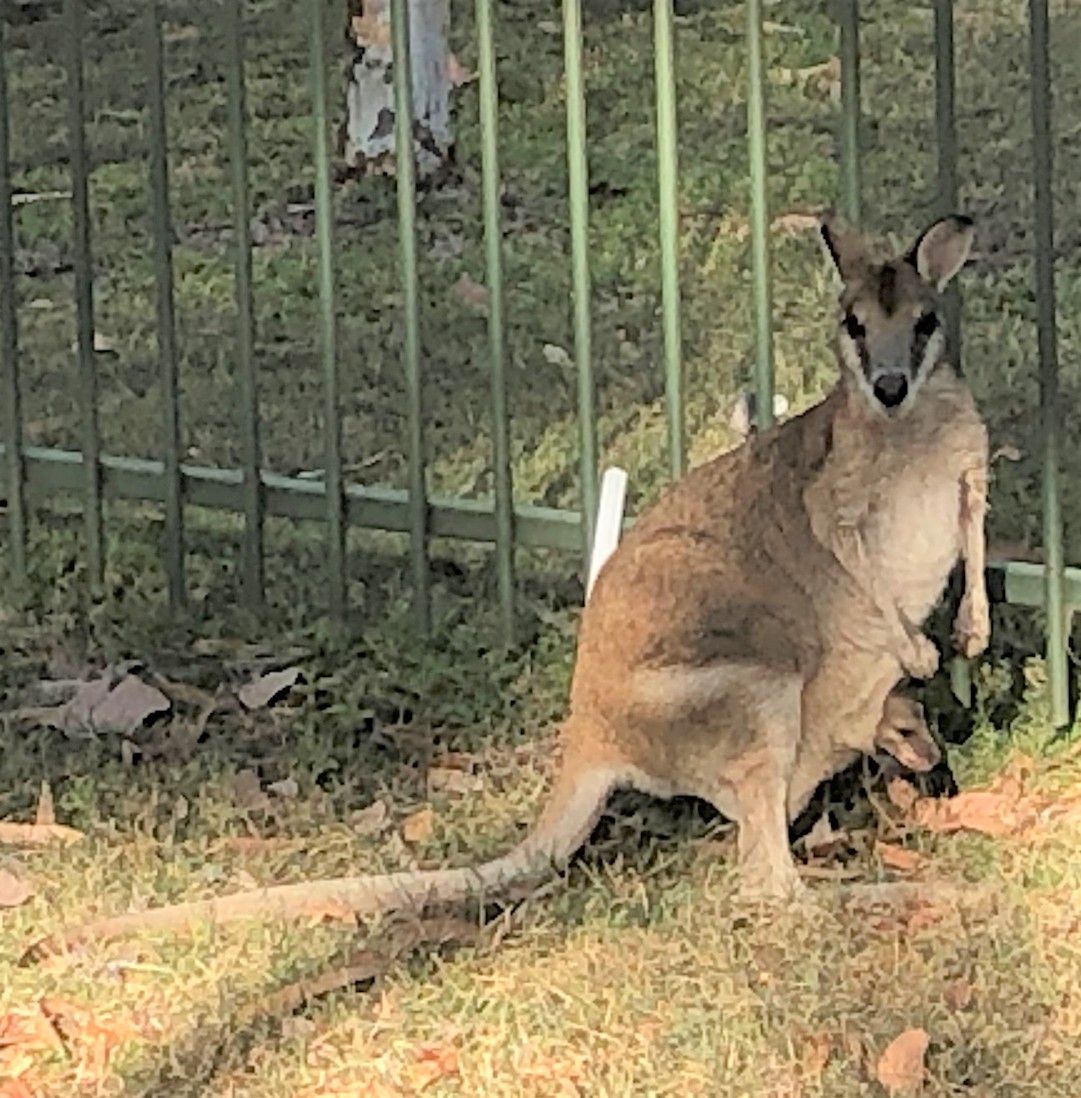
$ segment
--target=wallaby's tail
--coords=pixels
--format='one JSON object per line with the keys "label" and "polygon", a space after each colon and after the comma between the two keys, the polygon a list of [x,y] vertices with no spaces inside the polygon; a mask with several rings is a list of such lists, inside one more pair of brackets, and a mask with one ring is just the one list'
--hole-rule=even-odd
{"label": "wallaby's tail", "polygon": [[450,903],[487,895],[496,896],[509,885],[544,875],[562,867],[585,841],[601,814],[618,777],[610,767],[598,767],[572,774],[565,768],[553,789],[541,819],[531,833],[509,853],[479,865],[443,870],[398,872],[380,875],[323,879],[245,891],[213,899],[172,905],[100,920],[37,943],[24,955],[23,962],[32,962],[76,945],[118,937],[145,930],[175,930],[204,921],[222,923],[254,918],[293,919],[317,914],[332,905],[346,908],[359,915],[422,908],[429,904]]}

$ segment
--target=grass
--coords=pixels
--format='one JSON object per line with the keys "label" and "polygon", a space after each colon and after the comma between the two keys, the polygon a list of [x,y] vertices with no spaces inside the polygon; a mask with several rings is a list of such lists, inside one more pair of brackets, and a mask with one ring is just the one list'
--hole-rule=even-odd
{"label": "grass", "polygon": [[[734,909],[729,835],[689,806],[623,805],[560,885],[449,958],[426,955],[391,967],[369,994],[337,992],[297,1018],[260,1015],[270,992],[357,943],[352,927],[256,928],[112,946],[70,968],[20,969],[13,960],[29,941],[83,916],[308,874],[464,859],[504,849],[534,815],[546,774],[548,734],[564,703],[581,590],[573,559],[521,553],[521,643],[511,653],[495,649],[494,576],[486,551],[438,545],[433,640],[415,637],[400,538],[368,533],[351,537],[350,627],[341,633],[325,625],[320,530],[276,521],[268,525],[269,612],[258,622],[236,608],[237,521],[190,515],[191,616],[177,624],[164,615],[159,512],[122,503],[110,506],[107,591],[87,598],[77,511],[62,504],[40,512],[33,531],[30,587],[0,621],[0,709],[33,701],[35,683],[130,659],[198,690],[230,689],[266,665],[299,665],[304,680],[280,705],[250,714],[221,710],[193,742],[193,704],[129,737],[72,738],[4,716],[0,817],[30,819],[43,779],[51,783],[59,818],[88,836],[67,850],[3,851],[0,862],[34,882],[35,897],[0,916],[0,1019],[48,996],[68,1033],[67,1051],[35,1052],[26,1080],[47,1094],[362,1095],[426,1094],[873,1095],[876,1056],[907,1026],[929,1032],[929,1095],[1074,1095],[1079,1091],[1076,821],[1004,839],[902,832],[857,797],[837,808],[854,830],[855,865],[868,880],[890,876],[873,852],[873,836],[902,841],[928,858],[925,876],[994,886],[980,906],[871,918],[847,911],[833,883],[815,886],[828,917],[758,925]],[[1025,5],[1015,0],[957,5],[962,204],[979,222],[978,258],[965,277],[965,365],[998,446],[1021,455],[995,464],[991,540],[1039,545],[1039,447],[1030,243]],[[591,0],[586,11],[595,343],[603,456],[629,468],[635,506],[655,495],[665,470],[648,3]],[[515,491],[521,501],[576,505],[574,378],[543,346],[571,347],[560,40],[532,3],[498,6]],[[695,461],[733,443],[726,409],[750,376],[752,358],[741,4],[678,3],[681,237],[689,432]],[[258,0],[250,5],[249,85],[260,391],[267,464],[282,473],[321,467],[322,455],[305,27],[295,4]],[[185,449],[200,463],[237,463],[229,190],[220,40],[207,6],[165,5]],[[147,137],[135,6],[94,3],[86,42],[98,328],[114,349],[100,358],[104,441],[111,452],[161,456],[144,156]],[[461,274],[483,281],[475,86],[456,93],[459,180],[420,202],[427,440],[434,489],[480,497],[491,491],[485,321],[452,291]],[[393,192],[381,179],[336,188],[345,457],[354,480],[402,485],[405,465]],[[902,245],[932,216],[935,200],[930,8],[865,5],[866,197],[869,227]],[[1047,735],[1036,614],[997,608],[993,651],[977,671],[978,706],[965,715],[937,680],[927,698],[944,733],[973,733],[949,758],[962,786],[983,783],[1030,755],[1029,785],[1066,792],[1079,780],[1077,756]],[[817,207],[837,192],[835,102],[802,73],[831,56],[835,35],[826,4],[770,3],[770,204],[775,215]],[[44,202],[17,212],[28,443],[77,447],[68,209]],[[16,186],[29,192],[68,187],[59,18],[14,23],[9,34]],[[798,409],[832,384],[830,283],[814,241],[777,231],[773,262],[779,387]],[[1079,15],[1054,3],[1058,197],[1062,212],[1078,204]],[[1063,216],[1058,277],[1063,404],[1077,402],[1081,252]],[[429,791],[425,771],[449,751],[470,756],[480,788],[467,796]],[[1081,450],[1063,456],[1068,559],[1081,560]],[[265,784],[292,778],[297,793],[245,808],[232,782],[247,767]],[[389,805],[387,832],[364,836],[354,815],[379,797]],[[454,45],[467,66],[473,61],[469,5],[455,5]],[[400,839],[402,821],[430,803],[433,831],[414,845]]]}

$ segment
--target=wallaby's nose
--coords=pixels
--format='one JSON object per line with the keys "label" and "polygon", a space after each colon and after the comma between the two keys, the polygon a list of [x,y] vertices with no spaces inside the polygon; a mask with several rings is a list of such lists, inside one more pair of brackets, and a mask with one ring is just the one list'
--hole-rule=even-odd
{"label": "wallaby's nose", "polygon": [[904,400],[907,395],[909,386],[907,377],[903,374],[897,373],[892,373],[881,376],[874,381],[873,386],[874,395],[885,408],[892,409],[898,407]]}

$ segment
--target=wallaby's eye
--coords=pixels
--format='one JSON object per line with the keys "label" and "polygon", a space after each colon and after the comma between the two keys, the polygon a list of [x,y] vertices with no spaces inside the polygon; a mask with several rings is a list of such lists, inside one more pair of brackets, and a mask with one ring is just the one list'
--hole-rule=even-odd
{"label": "wallaby's eye", "polygon": [[935,331],[938,326],[938,320],[937,315],[933,312],[924,312],[915,323],[915,330],[916,334],[924,338],[928,337]]}
{"label": "wallaby's eye", "polygon": [[855,340],[859,340],[865,336],[866,330],[855,315],[851,313],[846,313],[843,320],[843,325],[849,337]]}

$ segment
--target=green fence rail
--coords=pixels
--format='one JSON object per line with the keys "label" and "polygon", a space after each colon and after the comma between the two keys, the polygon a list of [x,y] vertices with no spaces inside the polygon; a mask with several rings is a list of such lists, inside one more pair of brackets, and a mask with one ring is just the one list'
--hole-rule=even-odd
{"label": "green fence rail", "polygon": [[[227,0],[220,6],[221,32],[226,46],[227,144],[231,160],[240,468],[214,468],[182,462],[165,97],[160,5],[147,3],[145,29],[152,248],[156,281],[158,354],[164,418],[163,461],[102,453],[99,423],[84,83],[85,0],[64,0],[81,443],[80,452],[27,446],[22,412],[14,246],[10,116],[4,18],[0,18],[0,446],[11,571],[25,575],[31,504],[64,491],[82,497],[89,577],[96,584],[105,572],[103,500],[110,497],[161,502],[165,514],[165,563],[170,601],[179,608],[185,602],[185,507],[219,508],[243,515],[242,568],[245,601],[257,608],[265,592],[264,523],[268,514],[318,520],[326,524],[328,602],[343,611],[348,588],[346,530],[355,526],[408,533],[418,622],[429,623],[429,538],[451,537],[495,545],[504,636],[515,633],[515,549],[544,546],[580,552],[591,545],[600,471],[592,335],[587,139],[581,1],[563,0],[569,222],[582,510],[578,512],[516,504],[511,476],[497,121],[496,4],[475,0],[493,437],[493,503],[429,496],[422,404],[421,299],[418,271],[407,0],[391,1],[403,341],[406,411],[407,490],[365,487],[346,482],[342,459],[335,263],[326,72],[326,0],[305,0],[309,13],[319,317],[326,452],[322,481],[272,474],[263,467],[254,320],[244,47],[244,1]],[[1061,437],[1055,289],[1048,0],[1029,0],[1037,322],[1043,470],[1043,538],[1046,566],[1000,560],[990,565],[998,598],[1046,611],[1048,668],[1054,723],[1068,720],[1067,640],[1074,607],[1081,605],[1081,570],[1065,568],[1059,465]],[[672,0],[653,0],[655,103],[662,317],[669,468],[676,477],[686,466],[680,294],[675,20]],[[759,425],[772,420],[774,384],[766,143],[769,128],[761,0],[745,0],[756,404]],[[840,63],[840,206],[854,223],[861,222],[860,14],[858,0],[836,0]],[[957,205],[958,178],[952,0],[934,0],[935,119],[941,210]],[[948,325],[959,349],[961,301],[955,293],[948,300]]]}

